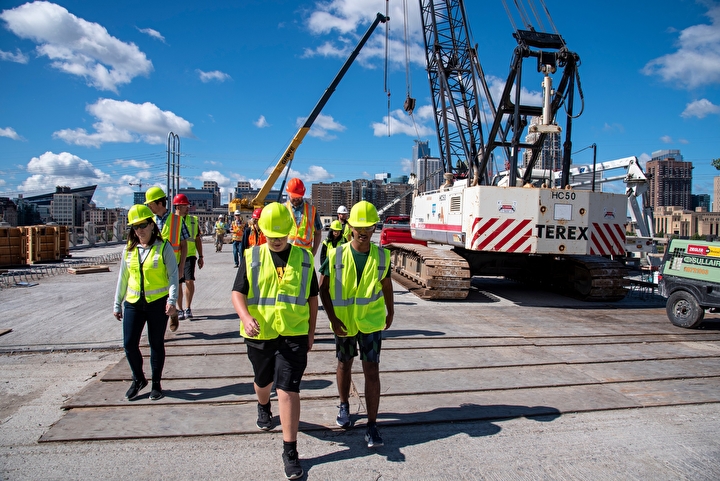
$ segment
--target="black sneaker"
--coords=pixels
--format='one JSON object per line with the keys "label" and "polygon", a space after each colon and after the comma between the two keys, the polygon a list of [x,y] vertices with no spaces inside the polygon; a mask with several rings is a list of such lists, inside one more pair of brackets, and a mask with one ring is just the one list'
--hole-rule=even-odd
{"label": "black sneaker", "polygon": [[298,455],[296,451],[292,451],[290,455],[284,452],[282,456],[284,465],[285,475],[287,479],[292,480],[297,479],[303,476],[304,472],[300,464]]}
{"label": "black sneaker", "polygon": [[132,384],[125,394],[125,398],[129,400],[133,399],[138,395],[139,391],[146,387],[148,382],[145,378],[141,380],[133,380]]}
{"label": "black sneaker", "polygon": [[365,439],[367,443],[368,448],[372,448],[379,447],[383,446],[384,444],[376,425],[372,425],[368,427],[365,435]]}
{"label": "black sneaker", "polygon": [[153,382],[151,392],[149,398],[151,401],[155,401],[160,399],[164,397],[164,395],[161,388],[161,384],[158,382]]}
{"label": "black sneaker", "polygon": [[257,427],[262,430],[269,430],[273,429],[274,425],[273,418],[271,410],[271,406],[269,402],[266,407],[258,403],[257,407],[258,413],[256,424]]}

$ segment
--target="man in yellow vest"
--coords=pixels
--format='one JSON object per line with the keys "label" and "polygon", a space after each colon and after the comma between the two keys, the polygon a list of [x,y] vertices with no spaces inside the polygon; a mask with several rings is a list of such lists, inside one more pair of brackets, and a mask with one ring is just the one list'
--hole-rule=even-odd
{"label": "man in yellow vest", "polygon": [[314,257],[316,256],[322,241],[322,232],[323,226],[316,208],[309,203],[304,199],[305,191],[305,187],[301,179],[297,178],[293,178],[288,181],[287,190],[290,199],[286,204],[288,209],[294,217],[294,225],[292,230],[289,235],[289,242],[294,245],[307,249],[311,249]]}
{"label": "man in yellow vest", "polygon": [[350,243],[340,244],[329,252],[326,260],[319,269],[323,276],[320,288],[320,297],[335,334],[337,365],[337,380],[340,402],[336,423],[345,429],[352,425],[349,408],[349,395],[352,382],[351,376],[353,360],[358,354],[358,345],[365,381],[365,399],[367,411],[367,428],[365,439],[369,448],[383,446],[383,441],[376,426],[380,395],[379,358],[383,331],[392,325],[394,313],[394,303],[392,283],[390,275],[390,251],[371,242],[371,238],[379,219],[376,208],[368,202],[362,200],[352,207],[348,221],[352,229],[353,237]]}
{"label": "man in yellow vest", "polygon": [[271,203],[263,208],[258,224],[267,239],[266,243],[249,249],[238,269],[232,293],[233,305],[240,319],[240,332],[247,346],[247,355],[254,369],[254,387],[258,402],[257,428],[268,431],[274,427],[270,401],[271,389],[274,381],[278,400],[283,440],[283,462],[287,479],[297,479],[303,475],[297,452],[297,437],[300,415],[300,402],[299,387],[307,362],[307,354],[313,347],[318,305],[318,289],[313,257],[310,251],[289,244],[288,235],[295,224],[287,208],[280,203]]}
{"label": "man in yellow vest", "polygon": [[[154,221],[161,231],[162,238],[170,243],[173,249],[178,265],[178,272],[181,277],[179,282],[182,284],[184,280],[182,276],[184,272],[184,266],[187,253],[187,240],[190,236],[180,216],[170,212],[167,205],[167,198],[165,193],[160,187],[154,186],[147,190],[145,195],[146,199],[145,203],[155,215]],[[171,316],[169,326],[170,330],[174,332],[179,328],[180,310],[178,313]]]}
{"label": "man in yellow vest", "polygon": [[200,270],[204,265],[202,239],[198,217],[188,214],[189,210],[190,202],[185,194],[177,194],[173,200],[176,212],[182,219],[184,224],[187,229],[190,236],[187,240],[187,255],[185,263],[185,270],[183,275],[185,288],[183,293],[182,284],[178,292],[177,303],[179,309],[178,312],[183,312],[183,300],[186,299],[187,303],[187,307],[184,311],[184,319],[193,319],[191,307],[195,289],[195,269],[196,263]]}

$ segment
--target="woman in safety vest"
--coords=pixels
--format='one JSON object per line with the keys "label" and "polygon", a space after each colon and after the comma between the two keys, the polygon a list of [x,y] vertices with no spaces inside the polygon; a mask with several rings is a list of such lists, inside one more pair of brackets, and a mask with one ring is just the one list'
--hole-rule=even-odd
{"label": "woman in safety vest", "polygon": [[321,265],[325,262],[329,250],[334,248],[338,245],[345,242],[343,234],[343,226],[339,220],[335,220],[330,225],[328,235],[323,242],[321,249],[320,261]]}
{"label": "woman in safety vest", "polygon": [[[152,374],[152,384],[149,399],[156,400],[163,397],[161,381],[165,357],[164,337],[168,322],[168,317],[176,314],[175,306],[178,289],[178,268],[172,246],[162,239],[161,233],[154,221],[152,212],[146,205],[135,205],[128,211],[128,223],[131,227],[128,236],[128,243],[124,250],[119,272],[114,305],[114,316],[123,322],[123,340],[125,352],[133,377],[132,383],[125,396],[129,400],[133,400],[148,383],[143,370],[143,360],[139,345],[143,329],[147,323],[147,335],[150,348],[150,362]],[[121,308],[124,299],[124,314]]]}
{"label": "woman in safety vest", "polygon": [[365,439],[369,448],[383,446],[383,441],[376,425],[380,396],[379,359],[383,331],[392,325],[394,314],[394,304],[392,283],[390,275],[390,251],[371,242],[371,238],[379,219],[376,208],[368,201],[360,201],[351,208],[349,222],[352,230],[352,240],[329,251],[326,261],[321,266],[322,283],[320,289],[321,299],[335,336],[337,364],[337,381],[340,403],[336,424],[346,429],[352,426],[349,408],[349,396],[353,359],[360,353],[365,382],[364,396],[367,409],[367,427]]}
{"label": "woman in safety vest", "polygon": [[258,402],[257,428],[270,431],[274,426],[270,400],[271,390],[274,380],[278,400],[283,437],[283,462],[287,479],[296,479],[304,475],[297,454],[297,437],[300,415],[300,403],[299,388],[301,379],[307,364],[307,353],[313,347],[318,304],[318,285],[311,251],[289,244],[288,236],[294,225],[294,221],[288,209],[280,203],[271,203],[263,208],[258,223],[268,243],[248,249],[238,270],[232,292],[232,302],[240,320],[240,332],[247,346],[247,355],[254,369],[254,387]]}

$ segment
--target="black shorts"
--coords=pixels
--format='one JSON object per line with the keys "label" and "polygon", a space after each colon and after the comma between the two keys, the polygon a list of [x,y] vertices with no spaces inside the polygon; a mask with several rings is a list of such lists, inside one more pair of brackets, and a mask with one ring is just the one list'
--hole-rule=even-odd
{"label": "black shorts", "polygon": [[288,392],[300,392],[300,383],[307,364],[308,342],[308,335],[287,337],[281,336],[275,339],[261,341],[244,338],[247,346],[247,355],[253,367],[255,384],[260,388],[264,388],[274,381],[275,388]]}
{"label": "black shorts", "polygon": [[194,256],[186,258],[184,266],[183,281],[188,281],[186,280],[195,281],[195,271],[197,258]]}
{"label": "black shorts", "polygon": [[361,361],[379,363],[380,354],[382,339],[382,331],[377,331],[373,333],[365,334],[359,331],[355,336],[347,337],[343,337],[335,336],[336,352],[337,359],[342,362],[347,362],[358,355],[358,346],[359,344],[360,357]]}

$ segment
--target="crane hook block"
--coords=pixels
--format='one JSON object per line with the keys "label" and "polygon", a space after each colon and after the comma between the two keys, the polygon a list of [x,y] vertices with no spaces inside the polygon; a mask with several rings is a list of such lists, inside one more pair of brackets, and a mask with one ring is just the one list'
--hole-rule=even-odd
{"label": "crane hook block", "polygon": [[416,104],[416,99],[413,98],[408,96],[405,100],[404,105],[404,109],[407,113],[411,115],[412,114]]}

